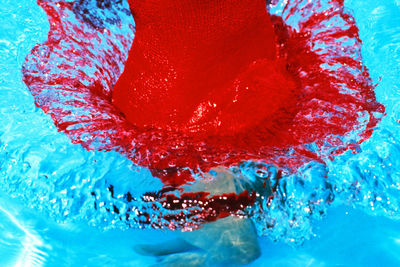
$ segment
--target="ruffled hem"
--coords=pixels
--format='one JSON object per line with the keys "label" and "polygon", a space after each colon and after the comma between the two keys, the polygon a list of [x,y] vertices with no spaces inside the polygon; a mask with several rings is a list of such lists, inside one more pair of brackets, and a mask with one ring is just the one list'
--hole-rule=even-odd
{"label": "ruffled hem", "polygon": [[[289,1],[284,5],[280,2],[270,6],[274,11],[272,19],[277,37],[279,58],[286,63],[286,68],[294,77],[301,89],[297,96],[296,104],[288,105],[283,113],[292,115],[267,121],[233,136],[198,138],[175,131],[161,131],[157,129],[140,129],[128,123],[111,102],[111,90],[122,70],[134,35],[134,25],[127,9],[116,3],[107,7],[98,7],[98,11],[80,12],[89,1],[68,2],[70,1],[37,1],[48,14],[51,28],[47,42],[34,46],[23,67],[23,78],[35,99],[36,105],[51,116],[56,126],[74,142],[90,150],[117,151],[127,156],[133,163],[150,169],[153,175],[160,178],[165,183],[165,191],[156,193],[145,210],[135,213],[132,209],[122,214],[115,209],[116,216],[130,225],[176,228],[185,225],[197,225],[204,220],[182,206],[171,209],[159,203],[170,203],[171,194],[166,193],[172,188],[179,190],[180,186],[202,178],[202,174],[217,166],[232,167],[249,160],[277,166],[282,169],[292,171],[307,162],[315,160],[321,162],[356,146],[369,137],[384,111],[384,107],[376,101],[373,91],[374,87],[361,58],[361,42],[353,17],[345,11],[341,0],[327,1],[322,0],[313,2],[297,0]],[[239,195],[232,195],[229,205],[234,208],[228,211],[233,214],[253,204],[255,200],[251,191],[243,198]],[[215,208],[214,219],[227,214],[220,209]],[[139,216],[152,211],[155,216]]]}

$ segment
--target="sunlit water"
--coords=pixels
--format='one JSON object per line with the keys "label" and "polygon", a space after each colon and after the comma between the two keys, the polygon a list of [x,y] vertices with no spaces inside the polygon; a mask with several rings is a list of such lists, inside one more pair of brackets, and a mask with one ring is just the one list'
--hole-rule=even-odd
{"label": "sunlit water", "polygon": [[[84,205],[91,191],[73,188],[72,180],[77,179],[80,185],[105,190],[104,180],[112,181],[123,175],[127,189],[140,191],[157,190],[162,186],[145,169],[131,168],[128,160],[117,153],[89,152],[76,145],[72,145],[67,137],[57,131],[50,118],[35,106],[33,98],[21,79],[21,67],[27,54],[35,44],[46,40],[49,26],[46,15],[34,0],[15,1],[3,0],[0,10],[0,180],[3,192],[0,196],[0,266],[147,266],[156,263],[154,259],[137,255],[132,248],[134,244],[157,242],[171,238],[175,233],[150,230],[122,230],[115,229],[104,231],[90,225],[110,225],[113,221],[107,221],[107,214],[100,216],[93,215],[95,211]],[[359,154],[347,152],[328,163],[329,171],[328,182],[333,185],[335,199],[332,204],[315,205],[317,216],[308,216],[306,201],[318,199],[323,178],[318,176],[321,166],[313,164],[301,171],[298,177],[287,178],[286,191],[290,192],[285,213],[281,210],[271,211],[283,221],[296,218],[294,226],[288,227],[285,223],[271,231],[269,236],[260,238],[263,254],[252,266],[400,266],[400,148],[399,144],[400,96],[400,2],[396,0],[387,0],[383,2],[350,0],[345,3],[356,18],[364,45],[363,52],[364,62],[377,85],[376,92],[378,100],[386,106],[387,114],[369,140],[362,144]],[[72,222],[63,220],[69,216],[68,212],[81,215]],[[80,192],[70,201],[75,189]],[[60,194],[65,194],[64,201],[59,202]],[[300,246],[293,247],[290,243],[304,243]],[[135,180],[136,184],[126,183]],[[305,183],[298,183],[300,178]]]}

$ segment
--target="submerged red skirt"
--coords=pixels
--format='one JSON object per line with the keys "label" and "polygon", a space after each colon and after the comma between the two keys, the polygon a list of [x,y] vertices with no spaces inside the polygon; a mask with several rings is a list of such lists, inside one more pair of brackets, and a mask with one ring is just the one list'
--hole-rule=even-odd
{"label": "submerged red skirt", "polygon": [[[293,170],[311,160],[323,161],[358,144],[370,136],[384,109],[375,99],[373,84],[362,62],[360,50],[361,44],[354,19],[345,11],[341,0],[330,1],[321,6],[321,1],[289,1],[278,15],[269,15],[263,0],[235,1],[231,0],[217,1],[145,1],[133,0],[128,2],[135,21],[135,36],[131,45],[133,25],[124,25],[122,14],[129,14],[125,9],[97,2],[97,8],[106,12],[103,18],[94,16],[84,7],[88,1],[37,1],[48,14],[51,28],[48,41],[35,47],[27,58],[23,70],[25,82],[35,98],[36,104],[52,117],[59,130],[67,134],[73,142],[90,149],[120,152],[130,158],[133,163],[147,168],[164,183],[166,192],[201,178],[201,174],[219,166],[232,167],[248,160],[276,165],[283,169]],[[200,220],[211,221],[251,205],[255,199],[251,193],[225,195],[227,202],[210,209],[218,212],[195,214]],[[160,192],[153,201],[172,203],[177,197]],[[179,197],[202,200],[210,199],[206,193],[196,194],[184,193]],[[123,62],[129,53],[124,70],[120,76]]]}

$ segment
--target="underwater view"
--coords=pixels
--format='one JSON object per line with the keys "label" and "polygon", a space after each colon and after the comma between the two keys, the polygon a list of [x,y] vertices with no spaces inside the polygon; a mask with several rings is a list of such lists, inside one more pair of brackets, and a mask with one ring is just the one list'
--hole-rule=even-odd
{"label": "underwater view", "polygon": [[302,0],[2,0],[0,13],[0,266],[400,266],[400,1]]}

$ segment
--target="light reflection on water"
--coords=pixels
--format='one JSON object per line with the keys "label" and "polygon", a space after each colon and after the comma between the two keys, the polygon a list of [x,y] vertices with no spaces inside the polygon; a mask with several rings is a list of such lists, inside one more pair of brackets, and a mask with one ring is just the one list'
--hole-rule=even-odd
{"label": "light reflection on water", "polygon": [[47,255],[42,249],[50,246],[44,244],[40,236],[27,219],[23,220],[20,215],[21,212],[20,207],[15,206],[15,202],[10,200],[6,201],[7,197],[1,194],[0,207],[0,218],[1,226],[0,255],[4,256],[0,260],[3,266],[21,266],[25,267],[42,266]]}

